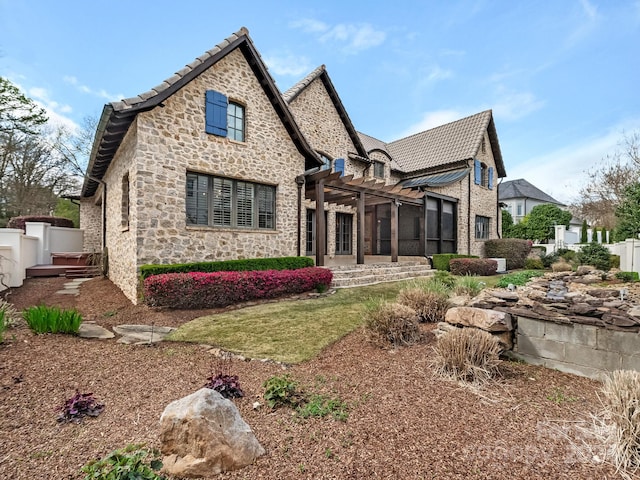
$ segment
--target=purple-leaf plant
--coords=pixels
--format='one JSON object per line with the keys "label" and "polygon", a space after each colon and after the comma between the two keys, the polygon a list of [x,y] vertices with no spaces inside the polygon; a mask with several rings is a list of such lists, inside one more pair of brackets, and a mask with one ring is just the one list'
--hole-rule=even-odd
{"label": "purple-leaf plant", "polygon": [[74,421],[79,422],[85,416],[97,417],[104,409],[104,404],[100,403],[93,395],[93,393],[80,393],[77,389],[76,392],[71,398],[67,399],[63,405],[58,408],[60,412],[58,419],[59,422],[69,422]]}

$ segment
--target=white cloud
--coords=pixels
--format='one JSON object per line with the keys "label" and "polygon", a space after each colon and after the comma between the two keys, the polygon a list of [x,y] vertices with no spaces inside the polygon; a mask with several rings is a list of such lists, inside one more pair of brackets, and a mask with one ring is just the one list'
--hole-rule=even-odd
{"label": "white cloud", "polygon": [[431,69],[426,78],[426,81],[433,82],[453,77],[453,72],[450,70],[441,68],[438,64],[430,68]]}
{"label": "white cloud", "polygon": [[331,26],[323,22],[312,19],[303,19],[290,23],[290,26],[308,33],[316,34],[320,42],[327,43],[338,43],[342,44],[341,51],[346,54],[355,54],[359,52],[382,44],[386,38],[386,33],[381,30],[377,30],[371,25],[367,23],[349,24],[339,24]]}
{"label": "white cloud", "polygon": [[[71,119],[64,115],[72,112],[72,107],[67,104],[62,104],[50,98],[50,94],[48,90],[42,87],[36,87],[38,86],[27,89],[27,94],[36,104],[45,110],[46,114],[49,119],[49,123],[56,127],[59,126],[66,128],[67,130],[74,131],[78,128],[78,125]],[[19,84],[15,84],[22,90],[25,91]]]}
{"label": "white cloud", "polygon": [[97,97],[102,98],[108,101],[115,101],[124,98],[124,95],[120,93],[116,94],[110,93],[103,89],[94,89],[86,85],[80,83],[75,76],[64,76],[63,79],[65,82],[75,87],[79,91],[83,93],[92,95]]}
{"label": "white cloud", "polygon": [[439,110],[427,112],[424,113],[422,119],[409,127],[394,138],[402,138],[439,126],[443,125],[462,118],[467,115],[457,110],[449,109],[451,110]]}
{"label": "white cloud", "polygon": [[595,19],[597,16],[597,7],[591,3],[587,0],[580,0],[580,3],[585,14],[591,19]]}
{"label": "white cloud", "polygon": [[273,73],[278,75],[299,77],[307,73],[311,70],[310,62],[308,58],[304,56],[298,56],[291,54],[287,54],[283,55],[269,55],[264,57],[265,62]]}
{"label": "white cloud", "polygon": [[524,117],[541,108],[545,105],[545,101],[537,99],[533,93],[529,92],[510,92],[506,93],[502,93],[500,97],[491,107],[495,115],[505,120],[512,121]]}
{"label": "white cloud", "polygon": [[617,125],[597,137],[588,138],[575,142],[570,145],[527,159],[513,167],[507,167],[508,180],[523,178],[561,202],[568,204],[573,200],[577,199],[579,190],[589,179],[588,171],[602,163],[602,159],[615,152],[623,136],[623,132],[640,128],[640,120]]}

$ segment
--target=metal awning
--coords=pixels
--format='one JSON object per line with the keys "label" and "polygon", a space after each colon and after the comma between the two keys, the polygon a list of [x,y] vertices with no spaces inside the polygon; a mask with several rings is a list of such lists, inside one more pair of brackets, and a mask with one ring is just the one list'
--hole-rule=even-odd
{"label": "metal awning", "polygon": [[471,169],[468,167],[442,173],[434,174],[408,179],[399,183],[404,187],[408,188],[419,187],[441,187],[449,185],[463,178],[468,175]]}

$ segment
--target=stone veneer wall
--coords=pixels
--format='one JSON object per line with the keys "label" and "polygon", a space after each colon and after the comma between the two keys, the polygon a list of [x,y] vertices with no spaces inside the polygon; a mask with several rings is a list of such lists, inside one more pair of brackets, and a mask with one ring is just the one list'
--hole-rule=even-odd
{"label": "stone veneer wall", "polygon": [[[289,105],[300,128],[312,147],[316,150],[323,153],[332,159],[339,158],[345,158],[345,175],[363,176],[366,164],[349,159],[348,152],[356,152],[355,147],[341,119],[338,114],[328,93],[321,80],[317,78],[302,91]],[[326,254],[332,259],[335,255],[335,234],[336,230],[335,213],[340,212],[352,214],[352,254],[356,255],[357,235],[357,222],[356,209],[344,206],[324,203],[327,214],[327,237]],[[315,202],[305,201],[305,208],[315,209]],[[303,222],[302,233],[302,239],[306,238],[306,222]],[[305,254],[303,245],[301,254]]]}
{"label": "stone veneer wall", "polygon": [[512,355],[529,363],[536,364],[570,373],[593,378],[600,378],[607,373],[620,369],[626,369],[640,371],[640,333],[617,331],[594,326],[574,323],[561,324],[550,321],[519,316],[517,320],[517,341]]}
{"label": "stone veneer wall", "polygon": [[[494,182],[492,190],[474,183],[473,161],[471,160],[469,165],[471,169],[469,176],[451,185],[440,188],[429,189],[435,193],[452,197],[458,199],[458,253],[484,256],[484,240],[475,240],[475,215],[490,217],[490,232],[489,239],[499,238],[497,233],[501,227],[497,204],[498,196],[497,183],[498,185],[497,171],[487,132],[485,131],[484,135],[485,141],[485,153],[480,148],[475,157],[489,167],[494,167]],[[469,213],[469,188],[471,188],[471,208]]]}
{"label": "stone veneer wall", "polygon": [[96,205],[96,201],[101,197],[101,189],[99,189],[95,196],[91,198],[82,198],[80,201],[80,216],[79,225],[84,231],[84,236],[83,251],[88,252],[102,252],[102,208],[100,204]]}

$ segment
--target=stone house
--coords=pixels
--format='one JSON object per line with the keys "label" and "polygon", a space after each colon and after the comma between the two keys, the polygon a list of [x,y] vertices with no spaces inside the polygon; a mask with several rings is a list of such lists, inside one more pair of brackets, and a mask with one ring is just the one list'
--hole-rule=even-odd
{"label": "stone house", "polygon": [[280,93],[244,27],[148,92],[105,106],[99,123],[81,196],[81,225],[85,230],[85,250],[108,250],[108,275],[134,303],[138,297],[138,267],[150,263],[175,263],[261,257],[315,255],[318,266],[328,258],[341,255],[363,264],[365,255],[415,255],[424,256],[439,252],[481,253],[484,240],[497,237],[500,230],[496,179],[506,176],[491,110],[387,144],[356,131],[323,65],[285,93]]}

